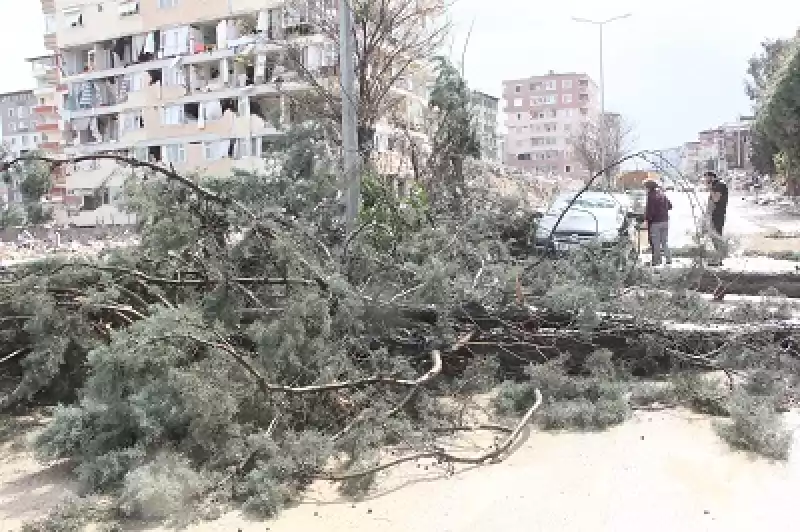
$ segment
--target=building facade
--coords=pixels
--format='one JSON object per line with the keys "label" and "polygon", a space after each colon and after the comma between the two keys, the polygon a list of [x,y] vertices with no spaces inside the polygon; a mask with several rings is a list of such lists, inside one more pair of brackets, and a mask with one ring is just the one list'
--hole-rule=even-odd
{"label": "building facade", "polygon": [[572,135],[578,131],[584,121],[597,119],[600,112],[598,87],[586,73],[557,73],[550,71],[547,75],[503,81],[503,109],[507,131],[504,158],[504,163],[541,175],[558,175],[584,177],[585,170],[575,155],[570,142]]}
{"label": "building facade", "polygon": [[[18,157],[28,152],[38,149],[41,141],[41,136],[36,130],[38,118],[34,112],[37,101],[31,89],[0,94],[0,142],[3,146],[5,155]],[[0,197],[4,203],[11,203],[18,202],[21,198],[19,193],[14,184],[0,183]]]}
{"label": "building facade", "polygon": [[684,174],[698,176],[706,171],[713,171],[723,174],[730,172],[752,172],[751,151],[753,117],[741,116],[738,120],[726,123],[714,128],[698,132],[698,140],[684,144],[683,164]]}
{"label": "building facade", "polygon": [[[309,118],[293,102],[295,96],[311,89],[295,69],[286,68],[285,55],[290,48],[304,71],[330,87],[338,87],[338,45],[317,31],[316,15],[335,20],[337,2],[330,0],[286,2],[279,0],[42,0],[43,7],[52,5],[53,43],[58,52],[56,92],[61,98],[56,111],[64,154],[118,153],[169,165],[181,173],[201,169],[211,175],[229,175],[234,168],[255,170],[263,167],[263,157],[286,128]],[[388,173],[401,174],[402,158],[392,157],[397,140],[392,135],[393,121],[404,121],[410,134],[421,134],[429,71],[411,69],[391,90],[402,97],[402,117],[394,116],[376,128],[375,146],[380,165]],[[125,176],[109,175],[115,165],[95,163],[68,169],[65,202],[72,211],[96,211],[114,202],[115,194],[103,194],[98,202],[97,187],[120,188]]]}
{"label": "building facade", "polygon": [[682,174],[690,180],[695,180],[704,170],[703,153],[702,144],[698,141],[692,141],[684,144],[681,155],[680,169]]}
{"label": "building facade", "polygon": [[498,122],[499,98],[494,97],[479,91],[471,91],[471,105],[476,132],[481,148],[481,159],[488,161],[498,161]]}
{"label": "building facade", "polygon": [[[40,0],[44,21],[43,44],[47,54],[28,59],[37,86],[32,90],[36,101],[33,111],[40,150],[50,155],[57,156],[63,152],[64,139],[63,134],[63,123],[60,110],[66,87],[61,84],[57,39],[56,0]],[[53,170],[53,186],[49,199],[57,204],[64,205],[66,194],[66,168],[58,167]]]}
{"label": "building facade", "polygon": [[719,127],[722,131],[724,150],[724,155],[726,170],[731,170],[747,172],[752,172],[753,168],[750,159],[752,135],[751,133],[754,120],[754,117],[740,117],[737,121],[726,123]]}
{"label": "building facade", "polygon": [[0,123],[2,136],[1,140],[8,150],[16,156],[38,147],[40,138],[36,130],[37,120],[34,110],[37,101],[32,90],[0,94]]}

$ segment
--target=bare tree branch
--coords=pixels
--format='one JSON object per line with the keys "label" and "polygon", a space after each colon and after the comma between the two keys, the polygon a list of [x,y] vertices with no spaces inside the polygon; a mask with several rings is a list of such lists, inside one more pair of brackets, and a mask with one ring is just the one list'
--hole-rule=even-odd
{"label": "bare tree branch", "polygon": [[619,160],[628,155],[633,143],[633,126],[617,114],[606,113],[606,115],[583,121],[579,125],[577,131],[572,132],[569,141],[576,157],[590,176],[602,171],[603,151],[605,147],[605,162],[611,162]]}
{"label": "bare tree branch", "polygon": [[442,449],[438,449],[416,453],[395,459],[363,470],[340,474],[332,472],[318,474],[313,477],[321,480],[338,481],[347,480],[377,473],[406,462],[429,458],[433,458],[446,463],[455,464],[469,464],[476,465],[500,461],[502,456],[508,451],[531,420],[534,414],[542,404],[543,398],[540,390],[535,389],[535,401],[501,445],[492,450],[480,454],[476,456],[463,456],[455,455]]}

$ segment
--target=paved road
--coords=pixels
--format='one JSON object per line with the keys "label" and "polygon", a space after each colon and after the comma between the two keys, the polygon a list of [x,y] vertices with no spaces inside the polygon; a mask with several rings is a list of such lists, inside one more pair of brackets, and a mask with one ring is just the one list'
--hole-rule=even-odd
{"label": "paved road", "polygon": [[[707,193],[700,193],[694,194],[678,192],[669,192],[668,195],[673,205],[673,209],[670,214],[670,232],[669,243],[671,247],[678,248],[692,245],[692,240],[697,231],[702,228],[702,214],[708,199]],[[766,231],[764,221],[774,210],[767,207],[755,206],[742,195],[731,195],[729,202],[725,230],[726,234],[740,237]]]}

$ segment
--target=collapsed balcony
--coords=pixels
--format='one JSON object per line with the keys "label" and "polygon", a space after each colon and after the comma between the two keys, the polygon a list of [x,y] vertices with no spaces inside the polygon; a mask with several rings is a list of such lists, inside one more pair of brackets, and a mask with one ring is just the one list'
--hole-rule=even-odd
{"label": "collapsed balcony", "polygon": [[87,145],[119,142],[120,126],[118,117],[113,115],[102,116],[86,118],[77,118],[72,120],[69,125],[68,133],[69,141],[74,145]]}
{"label": "collapsed balcony", "polygon": [[236,115],[242,113],[242,108],[243,104],[238,100],[233,98],[225,98],[217,100],[212,100],[207,102],[191,103],[165,106],[161,110],[161,123],[166,126],[177,125],[195,125],[200,129],[204,129],[206,123],[214,122],[223,118],[228,113]]}
{"label": "collapsed balcony", "polygon": [[[90,46],[63,51],[62,72],[66,77],[149,62],[158,59],[184,57],[232,49],[236,54],[252,55],[266,50],[254,50],[260,45],[279,42],[293,35],[309,35],[318,33],[323,25],[321,20],[336,19],[332,8],[325,3],[311,2],[300,0],[282,8],[263,9],[256,14],[205,23],[197,23],[99,42]],[[260,57],[254,68],[257,72],[252,76],[257,84],[263,61]],[[267,74],[262,81],[271,79]],[[314,58],[309,58],[309,63],[314,63]],[[328,66],[336,66],[332,60]],[[236,80],[241,73],[236,72]]]}
{"label": "collapsed balcony", "polygon": [[65,109],[72,111],[92,109],[99,107],[117,105],[127,101],[129,92],[133,89],[133,80],[131,76],[113,76],[105,78],[72,84],[64,105]]}
{"label": "collapsed balcony", "polygon": [[138,64],[145,63],[164,56],[164,44],[166,32],[155,30],[154,32],[124,37],[96,43],[91,46],[69,50],[62,51],[62,68],[64,76],[71,76],[89,72],[96,72]]}

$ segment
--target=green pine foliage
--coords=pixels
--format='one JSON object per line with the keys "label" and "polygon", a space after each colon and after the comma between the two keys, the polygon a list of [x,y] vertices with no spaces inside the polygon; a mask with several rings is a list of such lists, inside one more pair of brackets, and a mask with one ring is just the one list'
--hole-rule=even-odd
{"label": "green pine foliage", "polygon": [[[50,192],[53,183],[51,167],[42,161],[28,160],[19,163],[0,173],[0,178],[9,189],[17,191],[22,202],[16,203],[9,203],[0,205],[0,228],[14,227],[26,224],[37,225],[48,222],[52,217],[52,212],[40,201]],[[9,160],[13,157],[6,146],[0,144],[0,162]],[[33,151],[29,156],[41,155]]]}
{"label": "green pine foliage", "polygon": [[[650,326],[631,349],[645,345],[644,357],[665,355],[653,320],[706,318],[710,311],[676,277],[672,295],[638,296],[634,290],[653,290],[657,283],[637,262],[626,242],[605,251],[591,246],[563,259],[512,255],[510,234],[523,241],[528,213],[519,202],[477,184],[464,161],[477,154],[465,84],[451,64],[442,61],[432,100],[441,129],[434,139],[430,180],[412,185],[409,197],[395,198],[388,182],[365,169],[363,207],[357,231],[346,236],[341,214],[339,165],[324,131],[311,126],[295,127],[273,146],[265,172],[215,176],[163,176],[152,172],[126,186],[127,208],[138,216],[140,244],[91,259],[42,261],[17,267],[0,287],[1,411],[41,403],[57,405],[47,426],[36,435],[35,450],[40,460],[71,460],[84,499],[60,509],[64,519],[44,520],[31,530],[76,530],[86,525],[84,506],[102,494],[112,503],[97,515],[152,520],[185,519],[235,506],[269,517],[299,498],[311,481],[354,473],[338,484],[345,495],[358,496],[380,476],[369,469],[382,461],[387,448],[398,454],[439,449],[449,428],[464,426],[462,401],[503,381],[492,402],[502,416],[526,413],[541,391],[545,401],[534,419],[543,429],[599,430],[625,421],[643,400],[643,390],[634,398],[629,372],[609,349],[578,357],[550,350],[520,379],[510,380],[502,346],[484,355],[464,356],[472,347],[451,351],[468,331],[486,334],[517,327],[497,317],[534,306],[565,318],[560,325],[587,342],[600,313],[629,315],[628,327]],[[759,449],[776,449],[783,440],[775,425],[751,424],[727,395],[703,395],[693,381],[658,393],[690,398],[695,407],[730,403],[732,440]],[[749,352],[738,347],[719,351],[726,369],[784,372],[792,366],[784,352]],[[422,386],[408,384],[432,369],[432,351],[442,353],[442,372]],[[750,395],[775,396],[762,377],[747,390]],[[754,427],[772,431],[759,440]],[[528,330],[513,330],[527,340]]]}
{"label": "green pine foliage", "polygon": [[[444,378],[430,390],[383,382],[306,392],[303,387],[374,378],[414,379],[431,368],[430,351],[451,346],[459,334],[449,310],[466,300],[500,303],[511,274],[501,263],[510,256],[499,224],[491,219],[492,206],[482,200],[457,220],[430,210],[423,188],[415,187],[409,199],[394,199],[378,181],[366,179],[363,227],[349,242],[344,239],[336,166],[316,129],[296,128],[270,158],[266,174],[237,173],[233,178],[191,176],[188,184],[151,174],[126,186],[127,207],[139,220],[140,245],[90,259],[41,261],[15,269],[13,278],[0,285],[4,298],[0,328],[5,349],[20,352],[6,363],[15,384],[2,398],[2,407],[58,402],[50,422],[35,438],[36,455],[43,461],[71,459],[83,495],[113,495],[116,515],[148,520],[172,518],[186,510],[234,504],[261,515],[274,515],[325,470],[361,470],[377,463],[382,448],[391,444],[410,451],[430,448],[440,436],[435,429],[456,424],[456,414],[435,398],[457,385]],[[368,489],[374,474],[341,484],[349,495]]]}

